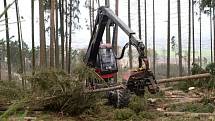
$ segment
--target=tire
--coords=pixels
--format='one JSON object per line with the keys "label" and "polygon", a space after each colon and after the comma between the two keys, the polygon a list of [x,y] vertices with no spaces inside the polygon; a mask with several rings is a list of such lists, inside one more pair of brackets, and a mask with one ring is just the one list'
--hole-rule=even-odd
{"label": "tire", "polygon": [[114,106],[116,108],[120,108],[127,107],[130,101],[130,94],[129,90],[123,89],[119,90],[111,91],[108,92],[108,100],[109,104]]}

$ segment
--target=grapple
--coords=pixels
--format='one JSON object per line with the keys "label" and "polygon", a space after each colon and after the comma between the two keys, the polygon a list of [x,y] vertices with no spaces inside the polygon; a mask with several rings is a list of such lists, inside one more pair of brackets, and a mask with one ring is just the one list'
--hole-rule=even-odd
{"label": "grapple", "polygon": [[135,71],[131,71],[124,80],[126,80],[126,84],[127,88],[128,89],[132,92],[133,92],[137,95],[144,95],[145,89],[146,88],[148,88],[148,91],[152,94],[154,94],[159,91],[159,87],[158,86],[154,75],[151,70],[150,71],[148,65],[149,67],[148,61],[146,58],[144,61],[146,67],[144,68],[139,68],[139,69]]}
{"label": "grapple", "polygon": [[132,92],[133,92],[137,95],[143,95],[145,91],[145,88],[148,88],[148,91],[153,94],[154,94],[159,91],[159,86],[158,88],[157,83],[153,74],[151,71],[142,70],[140,71],[135,71],[131,72],[131,74],[127,81],[126,85],[128,89]]}

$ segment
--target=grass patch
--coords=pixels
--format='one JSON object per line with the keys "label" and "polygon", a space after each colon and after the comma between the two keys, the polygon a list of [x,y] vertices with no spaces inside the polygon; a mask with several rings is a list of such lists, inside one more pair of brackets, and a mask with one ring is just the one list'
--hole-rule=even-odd
{"label": "grass patch", "polygon": [[136,95],[132,97],[128,106],[128,107],[136,113],[138,113],[142,111],[145,111],[147,109],[148,105],[147,106],[147,101],[144,97],[136,96]]}
{"label": "grass patch", "polygon": [[124,108],[126,109],[116,109],[115,112],[115,119],[118,120],[126,120],[133,116],[134,114],[135,116],[135,112],[132,110],[128,108]]}

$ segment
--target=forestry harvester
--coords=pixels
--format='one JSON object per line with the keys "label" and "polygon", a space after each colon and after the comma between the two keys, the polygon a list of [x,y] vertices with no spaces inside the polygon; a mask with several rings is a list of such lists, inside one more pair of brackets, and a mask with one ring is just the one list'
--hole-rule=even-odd
{"label": "forestry harvester", "polygon": [[[122,107],[128,104],[129,100],[129,93],[133,93],[137,95],[143,95],[146,87],[149,92],[153,94],[159,91],[155,77],[151,70],[149,68],[149,63],[147,58],[144,53],[146,52],[145,47],[142,41],[138,39],[134,36],[135,33],[117,16],[114,13],[110,8],[102,6],[103,7],[98,8],[97,16],[95,21],[95,25],[93,28],[93,30],[89,44],[86,54],[84,58],[84,63],[91,68],[95,68],[96,72],[110,85],[108,86],[114,86],[115,84],[109,82],[114,79],[114,75],[118,72],[117,61],[123,58],[125,51],[128,46],[132,46],[135,47],[139,55],[138,56],[139,67],[136,71],[132,71],[130,75],[124,82],[124,89],[115,90],[111,91],[108,91],[108,98],[110,103],[117,107]],[[116,39],[114,35],[118,26],[127,34],[129,38],[129,42],[126,43],[122,49],[121,55],[118,57],[114,51],[113,47],[113,43],[115,43]],[[102,39],[106,26],[113,27],[113,30],[112,45],[108,44],[110,43],[104,44],[102,43]],[[87,80],[87,81],[91,87],[95,87],[92,89],[97,89],[95,80]]]}

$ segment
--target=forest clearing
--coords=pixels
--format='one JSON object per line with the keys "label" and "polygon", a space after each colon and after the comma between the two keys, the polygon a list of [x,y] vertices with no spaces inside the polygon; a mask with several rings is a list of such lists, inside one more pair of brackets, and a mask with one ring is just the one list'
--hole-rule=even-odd
{"label": "forest clearing", "polygon": [[112,0],[2,0],[0,8],[0,121],[124,121],[215,121],[215,0],[128,0],[126,1]]}

